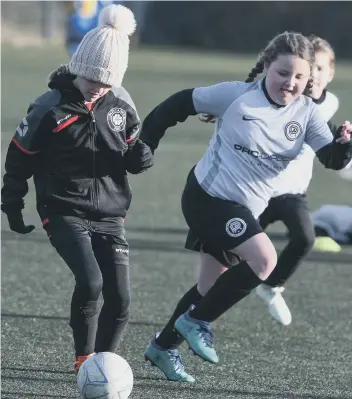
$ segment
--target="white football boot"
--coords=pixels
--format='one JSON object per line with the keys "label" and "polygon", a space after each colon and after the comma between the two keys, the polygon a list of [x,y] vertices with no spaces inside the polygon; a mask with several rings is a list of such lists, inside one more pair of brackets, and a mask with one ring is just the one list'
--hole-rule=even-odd
{"label": "white football boot", "polygon": [[291,313],[282,295],[283,290],[284,292],[284,287],[272,287],[264,284],[260,284],[256,289],[256,292],[259,297],[267,303],[269,311],[272,316],[275,320],[281,324],[286,326],[290,324],[292,320]]}

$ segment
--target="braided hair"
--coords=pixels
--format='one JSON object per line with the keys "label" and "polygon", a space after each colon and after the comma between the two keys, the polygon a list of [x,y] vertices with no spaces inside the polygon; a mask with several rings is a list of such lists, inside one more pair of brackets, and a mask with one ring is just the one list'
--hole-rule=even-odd
{"label": "braided hair", "polygon": [[247,83],[253,82],[257,76],[259,74],[263,73],[264,69],[264,60],[260,58],[256,64],[255,67],[253,67],[251,71],[248,75],[247,79],[244,81]]}

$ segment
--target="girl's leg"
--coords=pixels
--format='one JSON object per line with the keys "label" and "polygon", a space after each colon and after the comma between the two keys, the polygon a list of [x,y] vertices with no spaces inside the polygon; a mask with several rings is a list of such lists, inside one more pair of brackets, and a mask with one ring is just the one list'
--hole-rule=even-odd
{"label": "girl's leg", "polygon": [[197,286],[198,291],[202,297],[206,294],[216,281],[224,272],[228,270],[228,266],[225,266],[219,262],[219,261],[209,254],[201,252],[200,255],[200,261],[199,274]]}
{"label": "girl's leg", "polygon": [[278,212],[277,211],[277,202],[276,198],[272,198],[269,202],[267,207],[264,211],[260,216],[259,219],[259,223],[263,230],[265,230],[268,226],[276,221],[277,221]]}
{"label": "girl's leg", "polygon": [[181,345],[184,340],[175,330],[174,327],[175,322],[178,317],[189,310],[192,305],[196,306],[217,279],[227,268],[218,262],[215,258],[208,254],[200,252],[200,259],[198,283],[189,290],[181,299],[177,305],[173,314],[160,334],[155,341],[158,345],[164,349],[176,349]]}
{"label": "girl's leg", "polygon": [[[45,226],[52,244],[58,253],[68,266],[74,275],[76,283],[71,303],[71,308],[70,325],[73,331],[76,358],[83,358],[94,352],[97,326],[99,312],[98,301],[102,288],[102,276],[92,249],[91,240],[91,233],[88,225],[81,219],[76,217],[54,216]],[[77,371],[80,364],[77,363]]]}
{"label": "girl's leg", "polygon": [[297,269],[303,259],[313,247],[315,236],[307,201],[304,195],[296,194],[298,195],[285,195],[275,198],[275,219],[283,221],[287,228],[289,233],[289,243],[283,250],[278,259],[277,265],[274,271],[264,283],[257,287],[256,292],[259,297],[267,303],[269,311],[274,319],[283,325],[289,325],[292,320],[291,313],[282,294],[284,290],[284,285],[287,281]]}
{"label": "girl's leg", "polygon": [[95,234],[92,241],[94,252],[102,273],[103,281],[103,286],[102,290],[104,302],[100,313],[95,348],[95,352],[100,352],[107,351],[115,353],[129,319],[130,291],[129,268],[129,247],[123,235],[107,235]]}
{"label": "girl's leg", "polygon": [[[199,303],[196,308],[180,316],[175,323],[175,328],[187,341],[192,350],[204,359],[214,363],[218,362],[218,358],[213,347],[210,323],[215,320],[235,304],[241,300],[268,277],[276,265],[277,257],[275,248],[249,209],[240,204],[211,196],[201,187],[193,171],[188,176],[186,186],[183,192],[181,202],[183,214],[190,229],[195,232],[201,242],[217,251],[230,251],[241,258],[241,262],[223,273]],[[204,181],[206,187],[212,179],[211,174]]]}
{"label": "girl's leg", "polygon": [[252,289],[265,280],[270,274],[276,265],[277,257],[275,249],[271,241],[265,233],[259,233],[241,244],[232,251],[243,259],[237,266],[231,268],[221,275],[196,308],[189,313],[194,318],[210,322],[214,321],[224,313],[231,307],[250,293]]}
{"label": "girl's leg", "polygon": [[147,348],[145,353],[145,357],[158,367],[164,373],[167,378],[171,380],[193,382],[193,377],[186,373],[183,366],[182,360],[177,351],[177,349],[185,339],[175,331],[174,326],[176,319],[184,313],[187,312],[192,305],[196,306],[204,295],[215,282],[220,275],[228,268],[223,265],[212,256],[206,253],[200,252],[200,263],[198,284],[192,287],[180,300],[173,314],[160,334]]}
{"label": "girl's leg", "polygon": [[275,248],[265,233],[260,233],[253,236],[238,246],[233,250],[239,257],[243,259],[238,265],[231,268],[222,274],[199,303],[195,309],[188,312],[178,318],[175,324],[176,329],[187,341],[193,351],[204,359],[213,363],[218,363],[218,358],[212,343],[212,337],[210,323],[218,318],[234,305],[240,301],[267,278],[275,267],[277,258]]}
{"label": "girl's leg", "polygon": [[282,287],[297,269],[303,259],[311,250],[313,246],[315,238],[315,234],[311,219],[310,212],[306,196],[300,195],[292,195],[286,196],[280,201],[281,216],[280,218],[288,229],[289,235],[289,241],[287,245],[283,250],[279,256],[276,268],[265,282],[265,284],[271,287]]}

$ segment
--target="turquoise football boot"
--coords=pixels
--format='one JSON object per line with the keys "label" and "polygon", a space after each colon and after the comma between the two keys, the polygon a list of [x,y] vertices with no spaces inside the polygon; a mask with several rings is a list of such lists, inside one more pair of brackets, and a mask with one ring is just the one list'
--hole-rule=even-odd
{"label": "turquoise football boot", "polygon": [[151,365],[158,367],[164,374],[168,380],[173,381],[194,382],[195,380],[193,377],[185,372],[182,360],[178,350],[164,349],[157,345],[154,339],[148,346],[144,355],[146,361],[150,361]]}
{"label": "turquoise football boot", "polygon": [[175,329],[180,335],[184,337],[193,353],[199,356],[203,359],[211,363],[217,364],[219,360],[216,352],[213,345],[213,333],[211,327],[211,323],[200,320],[195,319],[190,316],[188,311],[177,319],[175,323]]}

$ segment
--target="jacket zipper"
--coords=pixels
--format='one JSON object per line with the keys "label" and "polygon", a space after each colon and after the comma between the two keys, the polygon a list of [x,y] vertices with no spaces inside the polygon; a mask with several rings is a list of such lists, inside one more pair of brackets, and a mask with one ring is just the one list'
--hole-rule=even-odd
{"label": "jacket zipper", "polygon": [[93,177],[92,198],[92,210],[94,211],[98,210],[99,205],[98,202],[97,188],[96,173],[96,158],[95,160],[96,153],[95,155],[96,149],[96,123],[95,116],[93,110],[90,111],[91,114],[92,122],[92,140],[93,160]]}

